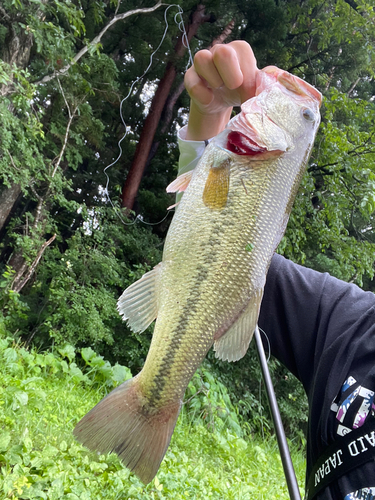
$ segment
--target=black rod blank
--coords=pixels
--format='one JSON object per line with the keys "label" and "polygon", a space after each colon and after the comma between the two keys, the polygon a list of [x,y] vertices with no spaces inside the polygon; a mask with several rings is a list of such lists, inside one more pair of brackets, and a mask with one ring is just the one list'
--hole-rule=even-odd
{"label": "black rod blank", "polygon": [[298,484],[295,473],[289,449],[276,398],[271,378],[269,371],[266,357],[258,326],[257,324],[254,334],[263,376],[274,425],[279,449],[289,494],[291,500],[301,500]]}

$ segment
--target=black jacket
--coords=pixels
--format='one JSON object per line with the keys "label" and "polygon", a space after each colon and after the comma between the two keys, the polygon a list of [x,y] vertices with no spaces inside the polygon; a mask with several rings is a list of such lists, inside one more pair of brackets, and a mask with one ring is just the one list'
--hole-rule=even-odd
{"label": "black jacket", "polygon": [[[267,279],[259,320],[259,325],[269,337],[272,354],[279,360],[302,382],[307,394],[310,408],[307,447],[307,475],[325,448],[342,435],[363,424],[366,418],[371,418],[375,412],[375,294],[363,291],[355,285],[346,283],[330,276],[295,264],[276,254],[272,260]],[[375,499],[375,462],[369,462],[345,475],[316,497],[327,500]]]}

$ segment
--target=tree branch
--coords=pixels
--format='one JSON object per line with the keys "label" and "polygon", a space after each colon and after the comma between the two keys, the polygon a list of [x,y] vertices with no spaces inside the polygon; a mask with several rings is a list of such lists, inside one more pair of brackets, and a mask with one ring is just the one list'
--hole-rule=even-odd
{"label": "tree branch", "polygon": [[67,108],[69,118],[65,133],[64,141],[51,176],[52,178],[55,176],[56,172],[59,167],[68,142],[69,135],[72,122],[76,114],[79,104],[74,108],[73,113],[71,110],[66,98],[65,94],[63,90],[59,79],[57,79],[60,90]]}
{"label": "tree branch", "polygon": [[[358,152],[359,149],[364,148],[371,140],[374,133],[371,133],[364,143],[358,145],[351,150],[346,152],[347,155],[355,155],[360,156],[368,154],[375,154],[375,149],[368,148]],[[308,168],[308,172],[320,171],[325,172],[323,173],[327,175],[331,175],[334,173],[326,169],[327,167],[334,166],[340,164],[342,160],[340,160],[335,162],[329,163],[322,165],[315,165]]]}
{"label": "tree branch", "polygon": [[36,268],[43,254],[46,249],[56,238],[56,233],[50,239],[42,244],[35,259],[30,266],[25,276],[23,276],[27,268],[26,262],[17,273],[14,279],[11,287],[15,292],[19,293],[29,280]]}
{"label": "tree branch", "polygon": [[356,196],[353,192],[349,187],[348,185],[342,176],[339,176],[339,179],[343,184],[347,190],[350,195],[351,195],[355,202],[357,201],[357,197]]}
{"label": "tree branch", "polygon": [[355,10],[357,11],[358,9],[358,5],[356,1],[352,0],[344,0],[345,2],[346,3]]}
{"label": "tree branch", "polygon": [[321,175],[333,175],[333,172],[327,169],[326,167],[333,166],[335,166],[340,163],[339,162],[336,162],[328,164],[322,166],[316,165],[313,166],[308,168],[307,170],[309,173],[320,172],[323,174]]}
{"label": "tree branch", "polygon": [[90,47],[99,43],[101,39],[108,29],[112,27],[116,22],[124,19],[132,15],[149,13],[154,11],[163,5],[168,5],[163,3],[159,0],[153,7],[147,8],[134,9],[124,13],[115,15],[112,19],[100,32],[93,40],[79,51],[73,59],[71,63],[68,64],[60,70],[51,75],[47,75],[40,80],[34,83],[37,85],[45,83],[57,77],[57,76],[61,76],[68,72],[71,67],[85,54],[86,54]]}
{"label": "tree branch", "polygon": [[220,35],[215,39],[213,41],[209,47],[207,47],[208,49],[212,47],[217,44],[222,44],[231,34],[234,28],[235,24],[235,22],[233,18],[225,27]]}
{"label": "tree branch", "polygon": [[350,97],[350,95],[353,91],[361,79],[361,77],[358,77],[354,83],[352,84],[350,88],[347,92],[347,96]]}
{"label": "tree branch", "polygon": [[2,14],[2,18],[9,24],[11,24],[12,21],[10,17],[6,11],[1,5],[0,7],[0,13]]}
{"label": "tree branch", "polygon": [[18,168],[15,164],[12,156],[10,152],[8,151],[10,150],[5,149],[5,150],[8,154],[10,158],[12,165],[16,171],[20,172],[21,170],[21,168]]}
{"label": "tree branch", "polygon": [[290,72],[293,70],[298,68],[308,63],[312,60],[324,54],[326,54],[326,51],[320,51],[312,56],[291,67],[288,68],[287,71]]}

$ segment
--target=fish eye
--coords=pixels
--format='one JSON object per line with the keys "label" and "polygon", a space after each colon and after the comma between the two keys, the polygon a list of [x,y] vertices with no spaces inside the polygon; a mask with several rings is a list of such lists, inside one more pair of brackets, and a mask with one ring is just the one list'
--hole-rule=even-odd
{"label": "fish eye", "polygon": [[310,122],[314,122],[315,120],[315,115],[311,109],[309,108],[305,108],[302,110],[302,114],[305,119]]}

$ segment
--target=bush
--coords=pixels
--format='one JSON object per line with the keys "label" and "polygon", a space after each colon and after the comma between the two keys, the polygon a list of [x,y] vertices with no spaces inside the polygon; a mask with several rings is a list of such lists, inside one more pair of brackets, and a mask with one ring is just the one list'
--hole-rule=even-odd
{"label": "bush", "polygon": [[89,222],[75,232],[73,236],[65,243],[61,241],[47,252],[32,283],[23,289],[21,294],[16,294],[8,289],[11,278],[8,270],[4,275],[4,285],[1,296],[4,317],[7,327],[16,337],[43,349],[54,345],[61,346],[67,342],[75,346],[90,346],[104,354],[113,361],[117,359],[126,364],[138,368],[142,365],[149,346],[150,334],[145,333],[141,342],[123,323],[116,309],[116,302],[123,290],[161,260],[160,240],[147,229],[138,225],[123,226],[112,209],[103,208],[88,217]]}

